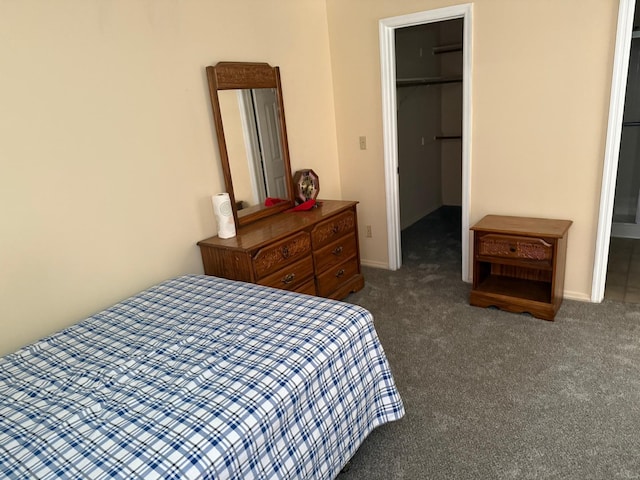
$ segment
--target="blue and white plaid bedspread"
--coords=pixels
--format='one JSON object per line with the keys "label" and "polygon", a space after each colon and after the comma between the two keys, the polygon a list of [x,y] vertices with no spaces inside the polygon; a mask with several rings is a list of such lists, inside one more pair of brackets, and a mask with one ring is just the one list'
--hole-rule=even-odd
{"label": "blue and white plaid bedspread", "polygon": [[213,277],[189,275],[155,286],[73,326],[0,359],[0,476],[10,478],[139,478],[144,479],[213,478],[217,479],[334,478],[374,427],[403,416],[404,411],[369,312],[357,306]]}

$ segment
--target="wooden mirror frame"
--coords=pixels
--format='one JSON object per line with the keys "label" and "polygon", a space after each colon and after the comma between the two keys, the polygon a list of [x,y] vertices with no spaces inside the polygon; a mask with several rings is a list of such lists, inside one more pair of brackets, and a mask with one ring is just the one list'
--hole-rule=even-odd
{"label": "wooden mirror frame", "polygon": [[[294,206],[293,189],[282,93],[279,68],[271,66],[267,63],[235,62],[220,62],[215,65],[206,67],[214,121],[220,154],[226,190],[230,198],[235,224],[237,228],[269,216],[277,214]],[[287,185],[288,198],[281,202],[271,206],[260,205],[248,208],[248,213],[239,216],[234,194],[230,163],[224,131],[218,91],[225,90],[252,89],[258,88],[275,88],[279,110],[280,136]]]}

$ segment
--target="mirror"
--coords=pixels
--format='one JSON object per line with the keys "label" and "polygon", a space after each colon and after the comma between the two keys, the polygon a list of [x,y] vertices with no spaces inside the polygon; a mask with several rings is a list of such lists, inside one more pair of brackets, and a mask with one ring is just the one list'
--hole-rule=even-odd
{"label": "mirror", "polygon": [[239,227],[290,208],[294,205],[293,190],[279,70],[265,63],[222,62],[206,68],[210,92],[213,114],[226,188],[231,200],[235,224]]}

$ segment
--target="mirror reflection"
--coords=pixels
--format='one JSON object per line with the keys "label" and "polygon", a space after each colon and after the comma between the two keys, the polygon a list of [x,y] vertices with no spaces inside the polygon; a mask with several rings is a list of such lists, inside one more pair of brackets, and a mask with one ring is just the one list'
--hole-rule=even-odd
{"label": "mirror reflection", "polygon": [[283,212],[294,205],[293,189],[279,69],[266,63],[238,62],[220,62],[213,66],[206,67],[212,110],[226,189],[232,201],[233,215],[237,228]]}
{"label": "mirror reflection", "polygon": [[257,208],[288,199],[287,184],[287,175],[281,142],[280,122],[277,93],[276,88],[256,88],[219,91],[218,96],[236,204],[239,218]]}

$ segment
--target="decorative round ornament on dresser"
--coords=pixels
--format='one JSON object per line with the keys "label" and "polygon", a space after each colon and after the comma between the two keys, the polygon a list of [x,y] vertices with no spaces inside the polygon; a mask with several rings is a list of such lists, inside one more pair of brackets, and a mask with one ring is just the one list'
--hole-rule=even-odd
{"label": "decorative round ornament on dresser", "polygon": [[295,199],[297,203],[303,203],[309,200],[314,200],[317,198],[319,191],[319,179],[316,173],[311,169],[303,169],[305,170],[300,170],[295,173],[293,178]]}

